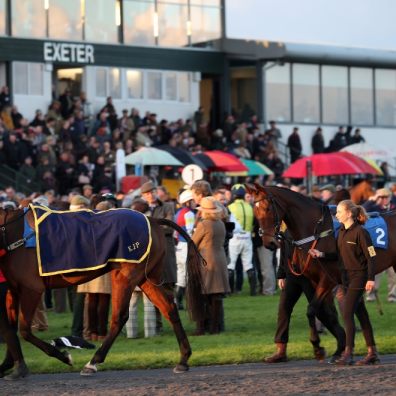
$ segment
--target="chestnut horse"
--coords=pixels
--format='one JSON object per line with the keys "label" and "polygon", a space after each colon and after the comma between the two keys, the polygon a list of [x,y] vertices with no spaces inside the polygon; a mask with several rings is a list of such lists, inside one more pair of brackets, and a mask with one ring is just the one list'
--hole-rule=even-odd
{"label": "chestnut horse", "polygon": [[351,198],[352,201],[357,204],[361,204],[368,200],[368,198],[374,195],[375,194],[375,190],[373,189],[371,181],[367,180],[364,180],[349,188],[349,191]]}
{"label": "chestnut horse", "polygon": [[[285,223],[292,238],[292,242],[295,247],[294,263],[300,267],[299,274],[306,276],[311,281],[315,288],[315,296],[310,305],[315,312],[323,301],[329,301],[333,298],[332,293],[335,286],[342,283],[341,276],[341,267],[337,261],[321,259],[312,259],[307,252],[312,247],[325,252],[336,252],[336,241],[333,230],[333,221],[328,207],[308,197],[286,188],[278,187],[266,187],[256,184],[246,184],[247,190],[254,198],[254,213],[259,223],[261,237],[265,246],[273,249],[277,244],[277,239],[283,237],[280,231],[281,221]],[[390,232],[396,229],[396,211],[381,214],[387,224],[389,235],[388,249],[376,249],[377,256],[375,272],[380,273],[389,267],[396,269],[396,232]]]}
{"label": "chestnut horse", "polygon": [[[152,244],[147,258],[141,263],[115,262],[108,262],[105,267],[93,270],[46,276],[40,276],[39,272],[36,249],[23,247],[23,232],[25,215],[30,225],[34,223],[33,215],[31,209],[25,213],[22,209],[12,210],[0,210],[0,250],[8,252],[0,258],[0,267],[8,282],[14,299],[18,300],[20,305],[19,324],[20,334],[23,338],[43,351],[48,355],[54,357],[67,364],[73,365],[69,352],[62,351],[35,336],[31,330],[31,323],[37,306],[46,288],[61,288],[84,283],[109,272],[111,273],[112,293],[112,313],[109,333],[90,361],[82,368],[81,375],[91,375],[96,373],[98,364],[103,363],[109,350],[128,318],[128,311],[131,295],[136,286],[140,287],[150,300],[170,323],[175,333],[180,348],[180,359],[174,370],[177,374],[189,370],[188,360],[192,353],[190,345],[180,319],[173,295],[168,294],[161,284],[161,277],[166,246],[165,238],[162,226],[172,227],[188,241],[187,276],[187,300],[190,317],[195,318],[203,318],[202,306],[200,302],[201,284],[200,270],[204,262],[191,238],[181,227],[169,220],[148,218],[151,228]],[[0,366],[0,373],[10,370],[14,364],[11,354],[7,351],[6,358]]]}

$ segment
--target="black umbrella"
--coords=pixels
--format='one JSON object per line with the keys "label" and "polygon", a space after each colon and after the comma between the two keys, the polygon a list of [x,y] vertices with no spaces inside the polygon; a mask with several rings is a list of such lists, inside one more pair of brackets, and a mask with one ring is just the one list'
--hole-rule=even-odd
{"label": "black umbrella", "polygon": [[184,149],[179,148],[168,145],[161,145],[156,148],[166,151],[172,155],[185,165],[194,164],[198,165],[202,170],[207,171],[207,165],[199,158],[195,155],[192,155],[192,153]]}

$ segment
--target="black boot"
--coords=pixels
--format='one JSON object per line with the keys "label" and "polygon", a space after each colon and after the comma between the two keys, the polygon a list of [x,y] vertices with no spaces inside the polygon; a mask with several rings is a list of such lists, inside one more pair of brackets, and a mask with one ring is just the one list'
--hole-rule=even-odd
{"label": "black boot", "polygon": [[222,300],[220,296],[214,295],[213,295],[210,302],[210,334],[218,334],[220,331],[220,327],[221,313],[222,303],[221,305]]}
{"label": "black boot", "polygon": [[247,271],[248,278],[250,289],[250,295],[252,296],[256,296],[257,292],[256,287],[256,274],[254,269],[251,269]]}
{"label": "black boot", "polygon": [[176,299],[178,310],[183,310],[184,308],[183,304],[183,300],[185,289],[186,288],[182,287],[178,286],[176,290]]}
{"label": "black boot", "polygon": [[235,271],[230,269],[228,269],[229,286],[230,286],[231,293],[234,293],[235,285]]}

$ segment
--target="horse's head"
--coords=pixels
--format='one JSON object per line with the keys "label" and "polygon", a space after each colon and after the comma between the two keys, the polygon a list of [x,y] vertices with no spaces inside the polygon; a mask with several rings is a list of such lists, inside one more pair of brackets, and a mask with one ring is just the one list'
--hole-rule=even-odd
{"label": "horse's head", "polygon": [[9,251],[14,249],[15,240],[20,231],[16,225],[17,220],[21,219],[24,214],[23,210],[19,209],[0,209],[0,257],[5,255]]}
{"label": "horse's head", "polygon": [[245,184],[247,192],[248,192],[253,196],[254,206],[254,214],[259,224],[259,234],[262,239],[264,246],[270,250],[274,250],[279,247],[278,235],[280,230],[280,220],[272,197],[263,187],[256,183],[252,184]]}

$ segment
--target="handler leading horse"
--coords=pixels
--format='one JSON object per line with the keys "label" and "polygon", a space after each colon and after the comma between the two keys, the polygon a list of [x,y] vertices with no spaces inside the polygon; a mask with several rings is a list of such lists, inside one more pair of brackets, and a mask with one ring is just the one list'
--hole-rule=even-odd
{"label": "handler leading horse", "polygon": [[[175,333],[181,354],[179,362],[173,370],[177,373],[188,371],[188,360],[191,355],[191,348],[174,302],[173,295],[169,295],[161,285],[161,277],[166,245],[162,226],[171,227],[181,234],[188,242],[187,285],[187,300],[190,314],[193,318],[201,319],[203,314],[200,302],[201,284],[200,272],[202,264],[202,259],[190,237],[181,227],[166,219],[147,218],[151,228],[151,247],[146,259],[141,263],[119,262],[108,262],[106,266],[99,269],[46,276],[40,276],[39,271],[36,250],[31,248],[25,248],[23,234],[25,215],[30,225],[34,224],[32,210],[26,213],[22,210],[0,210],[0,251],[7,253],[0,258],[0,267],[8,281],[14,299],[18,299],[20,306],[20,333],[23,338],[43,351],[48,355],[54,357],[67,364],[72,365],[71,354],[59,350],[48,343],[36,337],[31,330],[32,319],[42,294],[46,288],[61,288],[86,282],[111,271],[112,291],[112,314],[109,332],[103,343],[82,370],[80,375],[93,375],[97,370],[97,365],[103,362],[115,339],[128,319],[128,308],[132,292],[138,285],[170,323]],[[15,365],[8,349],[5,359],[0,366],[0,374],[10,369]],[[18,366],[14,371],[14,377],[18,377]]]}
{"label": "handler leading horse", "polygon": [[[293,239],[293,243],[296,247],[296,254],[294,262],[300,265],[300,273],[309,278],[315,287],[315,297],[311,304],[312,308],[316,311],[322,302],[327,298],[332,298],[331,293],[335,286],[342,283],[341,276],[341,268],[337,261],[318,259],[313,260],[307,253],[309,249],[314,248],[327,252],[336,252],[336,242],[333,231],[333,221],[328,207],[307,197],[285,188],[277,187],[264,187],[258,184],[250,185],[246,187],[253,196],[255,204],[254,210],[260,226],[264,246],[271,247],[276,245],[276,240],[280,236],[280,224],[284,221]],[[377,256],[375,274],[379,273],[392,266],[396,271],[396,232],[389,232],[388,249],[376,249]],[[387,225],[388,230],[396,230],[396,211],[381,214]]]}

